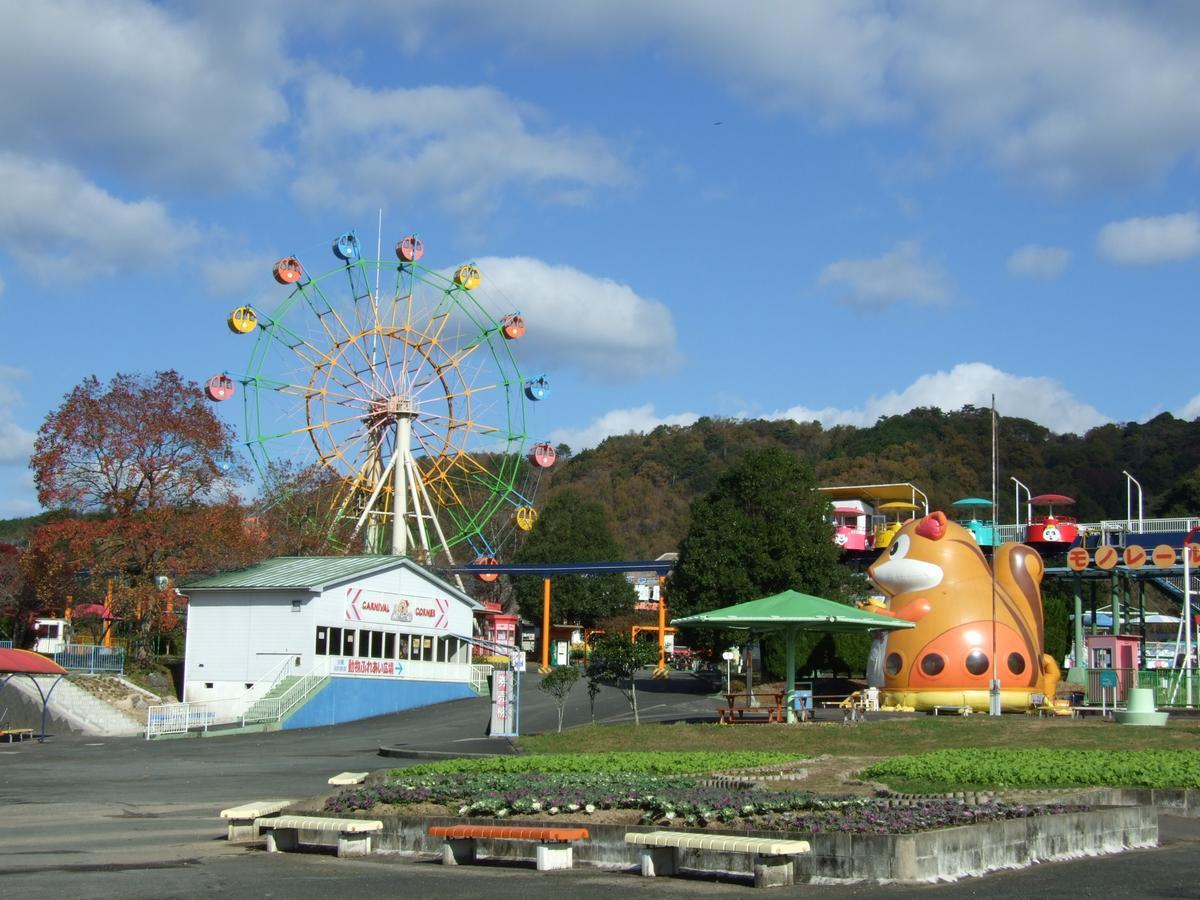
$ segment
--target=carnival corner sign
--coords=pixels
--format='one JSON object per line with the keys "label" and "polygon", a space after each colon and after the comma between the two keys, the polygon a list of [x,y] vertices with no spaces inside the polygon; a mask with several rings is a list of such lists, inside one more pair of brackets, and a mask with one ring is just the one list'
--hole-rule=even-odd
{"label": "carnival corner sign", "polygon": [[386,594],[361,588],[350,587],[345,590],[344,614],[347,621],[381,624],[409,624],[436,630],[446,630],[449,626],[449,600],[443,598],[411,597]]}

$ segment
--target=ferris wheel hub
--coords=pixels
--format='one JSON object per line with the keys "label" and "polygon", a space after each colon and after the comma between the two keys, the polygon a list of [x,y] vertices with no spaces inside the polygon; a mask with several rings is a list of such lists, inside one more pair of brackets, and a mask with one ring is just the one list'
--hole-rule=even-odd
{"label": "ferris wheel hub", "polygon": [[386,399],[386,410],[389,415],[396,417],[402,417],[411,418],[417,416],[416,404],[412,397],[407,395],[400,394],[391,396]]}

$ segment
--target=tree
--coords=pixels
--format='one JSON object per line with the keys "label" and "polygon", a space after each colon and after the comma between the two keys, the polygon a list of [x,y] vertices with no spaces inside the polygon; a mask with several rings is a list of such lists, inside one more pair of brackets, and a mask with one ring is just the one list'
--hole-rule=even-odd
{"label": "tree", "polygon": [[13,544],[0,543],[0,620],[8,620],[7,634],[17,647],[21,646],[24,632],[32,612],[29,593],[24,590],[24,581],[21,568],[21,550]]}
{"label": "tree", "polygon": [[63,404],[49,415],[38,432],[30,462],[40,503],[47,508],[65,507],[79,512],[96,511],[124,516],[138,510],[199,502],[209,498],[233,467],[232,430],[217,418],[197,383],[185,380],[176,371],[161,371],[152,376],[118,373],[104,386],[92,375],[65,396]]}
{"label": "tree", "polygon": [[692,523],[680,549],[680,559],[672,575],[668,593],[675,615],[697,613],[793,589],[820,596],[838,593],[850,575],[838,562],[839,553],[833,542],[828,500],[817,491],[812,468],[794,455],[777,448],[749,452],[722,475],[713,490],[692,505]]}
{"label": "tree", "polygon": [[571,666],[560,666],[553,669],[543,677],[538,687],[543,692],[551,696],[555,703],[557,714],[557,731],[561,733],[566,702],[571,691],[580,677],[578,668]]}
{"label": "tree", "polygon": [[[527,540],[513,561],[520,563],[593,562],[619,560],[622,555],[609,527],[607,515],[601,503],[583,500],[573,491],[563,491],[545,506]],[[634,589],[621,573],[594,575],[564,575],[554,577],[552,600],[556,618],[562,622],[576,622],[588,627],[619,609],[631,607],[635,600]],[[518,604],[522,615],[540,622],[543,597],[542,578],[535,576],[522,576],[515,579]]]}
{"label": "tree", "polygon": [[635,724],[640,724],[636,693],[636,674],[639,669],[655,664],[658,658],[658,646],[648,642],[630,642],[620,635],[605,635],[593,644],[587,667],[590,695],[592,684],[607,684],[617,687],[627,699],[633,712]]}

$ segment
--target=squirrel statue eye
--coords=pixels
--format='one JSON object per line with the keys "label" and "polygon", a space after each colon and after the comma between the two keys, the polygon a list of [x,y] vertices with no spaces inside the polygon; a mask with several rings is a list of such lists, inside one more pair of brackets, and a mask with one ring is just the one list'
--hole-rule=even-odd
{"label": "squirrel statue eye", "polygon": [[907,534],[897,536],[892,542],[889,547],[890,558],[897,559],[906,557],[910,544],[910,538]]}

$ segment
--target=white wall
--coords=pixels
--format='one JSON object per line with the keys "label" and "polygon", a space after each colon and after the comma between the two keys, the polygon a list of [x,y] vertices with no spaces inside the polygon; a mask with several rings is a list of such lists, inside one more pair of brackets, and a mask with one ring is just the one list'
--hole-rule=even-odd
{"label": "white wall", "polygon": [[[195,592],[189,597],[184,700],[192,701],[228,699],[245,696],[251,684],[265,692],[265,681],[285,666],[288,674],[305,674],[318,668],[327,672],[335,653],[316,655],[316,626],[378,630],[397,634],[469,637],[472,633],[473,609],[439,585],[404,567],[327,588],[319,596],[303,591],[232,590]],[[469,656],[460,664],[405,662],[398,677],[469,680]]]}

